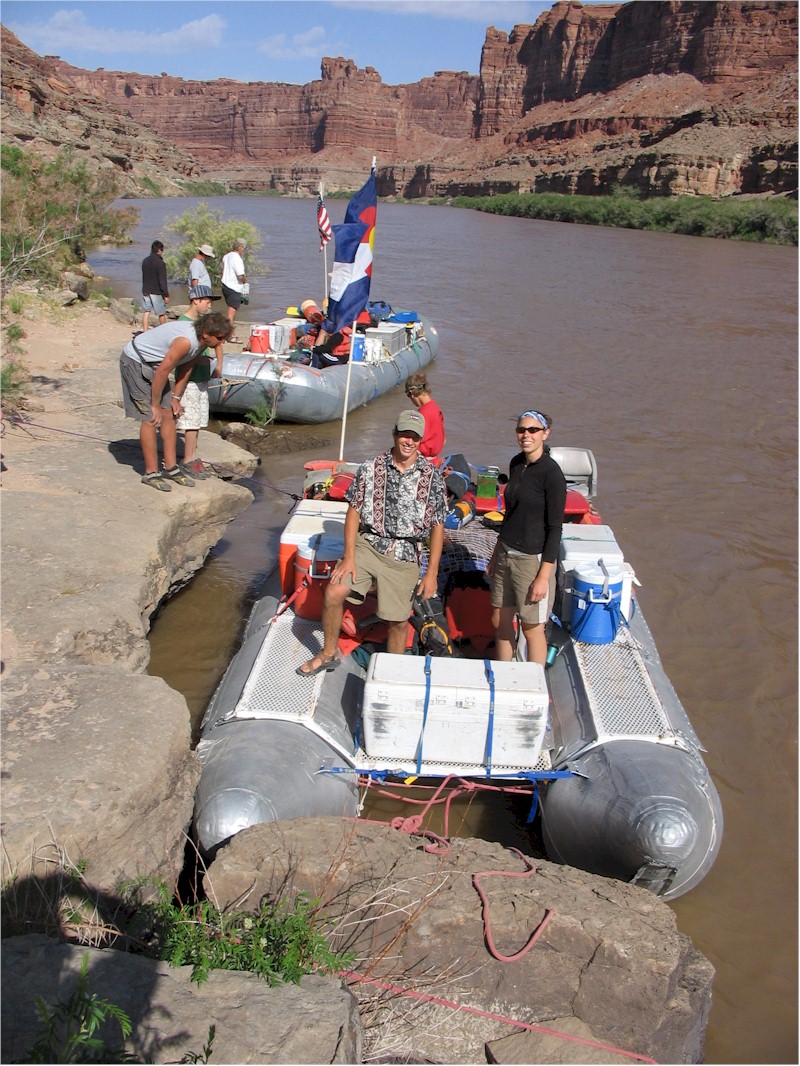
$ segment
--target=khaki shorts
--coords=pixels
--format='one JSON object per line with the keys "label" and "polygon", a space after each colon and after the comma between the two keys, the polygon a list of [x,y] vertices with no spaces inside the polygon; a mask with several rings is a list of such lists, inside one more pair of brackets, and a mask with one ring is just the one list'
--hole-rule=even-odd
{"label": "khaki shorts", "polygon": [[197,430],[207,427],[209,420],[209,387],[208,382],[189,382],[181,399],[183,412],[176,421],[176,428],[181,431],[192,430]]}
{"label": "khaki shorts", "polygon": [[356,573],[355,579],[350,581],[351,593],[347,598],[352,603],[362,603],[373,586],[377,586],[378,616],[386,622],[396,622],[408,619],[412,609],[413,598],[420,578],[419,565],[415,562],[399,561],[389,556],[385,556],[378,552],[359,535],[356,541],[355,555]]}
{"label": "khaki shorts", "polygon": [[529,591],[539,569],[541,561],[541,555],[510,554],[508,549],[500,542],[495,565],[491,587],[491,604],[493,608],[503,608],[514,607],[522,623],[528,625],[534,625],[547,622],[553,607],[556,591],[555,568],[550,578],[548,596],[544,599],[535,603],[529,600]]}
{"label": "khaki shorts", "polygon": [[[155,366],[136,362],[123,353],[120,358],[120,369],[125,416],[148,422],[152,421],[152,383]],[[171,410],[172,387],[168,380],[159,405],[166,410]]]}

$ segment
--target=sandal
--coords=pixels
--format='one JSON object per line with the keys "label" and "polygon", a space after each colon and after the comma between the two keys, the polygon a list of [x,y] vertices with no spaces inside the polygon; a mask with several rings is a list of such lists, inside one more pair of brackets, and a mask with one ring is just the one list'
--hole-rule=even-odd
{"label": "sandal", "polygon": [[193,487],[195,483],[181,468],[178,464],[169,469],[164,469],[160,476],[164,478],[186,487]]}
{"label": "sandal", "polygon": [[188,462],[183,462],[178,464],[180,468],[188,477],[200,480],[206,479],[212,476],[211,472],[205,468],[202,462],[199,459]]}
{"label": "sandal", "polygon": [[[310,677],[318,674],[322,672],[328,672],[337,668],[341,661],[341,659],[335,655],[329,658],[325,658],[321,654],[317,654],[296,669],[297,674],[302,677]],[[304,670],[302,666],[307,666],[317,660],[319,660],[319,665],[313,669]]]}
{"label": "sandal", "polygon": [[164,492],[170,492],[172,487],[161,475],[158,471],[144,474],[141,479],[142,483],[150,486],[157,490]]}

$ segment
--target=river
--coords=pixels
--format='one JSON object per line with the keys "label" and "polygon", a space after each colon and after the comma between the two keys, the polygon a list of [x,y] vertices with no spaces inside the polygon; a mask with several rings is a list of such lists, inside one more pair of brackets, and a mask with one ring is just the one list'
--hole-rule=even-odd
{"label": "river", "polygon": [[[507,218],[423,205],[379,204],[371,297],[424,312],[439,329],[442,348],[428,378],[446,417],[447,450],[504,466],[515,452],[514,418],[531,405],[554,417],[550,444],[591,447],[599,464],[599,507],[641,582],[640,599],[666,669],[707,751],[706,759],[721,796],[726,825],[719,859],[701,885],[672,904],[679,926],[717,970],[705,1048],[708,1063],[797,1063],[797,249]],[[331,442],[330,447],[265,460],[252,484],[257,499],[211,554],[203,571],[161,611],[153,627],[151,670],[185,695],[195,717],[202,711],[237,643],[246,610],[277,555],[278,537],[300,482],[301,461],[338,454],[340,422],[299,431]],[[258,226],[271,275],[252,279],[251,304],[239,314],[245,322],[265,321],[306,298],[320,298],[323,276],[313,201],[250,197],[211,198],[208,206]],[[164,223],[197,204],[197,200],[136,200],[141,213],[133,247],[92,254],[90,261],[120,295],[139,296],[140,262],[156,237],[170,243]],[[388,445],[392,421],[406,399],[396,392],[348,416],[346,458],[360,459]],[[333,222],[342,221],[344,202],[328,203]],[[183,292],[173,286],[173,303],[183,302]]]}

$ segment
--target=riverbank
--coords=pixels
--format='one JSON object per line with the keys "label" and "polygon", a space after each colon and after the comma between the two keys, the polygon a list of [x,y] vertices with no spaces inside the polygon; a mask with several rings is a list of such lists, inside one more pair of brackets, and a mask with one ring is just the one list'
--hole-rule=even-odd
{"label": "riverbank", "polygon": [[[3,868],[6,933],[37,932],[28,912],[9,913],[9,901],[70,889],[55,901],[63,938],[75,938],[75,883],[91,887],[108,922],[120,907],[119,882],[139,878],[174,883],[180,873],[198,771],[185,699],[146,670],[150,617],[164,599],[191,578],[232,519],[250,505],[251,493],[239,482],[253,473],[255,458],[212,434],[201,433],[199,454],[225,475],[162,495],[142,485],[135,424],[124,418],[119,401],[118,352],[133,326],[85,304],[53,315],[34,300],[16,317],[30,379],[27,407],[20,418],[6,419],[2,444],[3,566]],[[559,1037],[559,1061],[699,1061],[711,997],[713,968],[677,929],[672,909],[644,890],[543,862],[534,884],[510,878],[492,896],[494,935],[503,946],[524,943],[547,907],[556,915],[525,962],[511,967],[487,954],[480,902],[469,874],[490,870],[518,875],[519,859],[498,844],[461,842],[446,861],[386,827],[316,820],[248,829],[218,854],[207,880],[225,908],[245,908],[290,887],[341,906],[345,936],[352,936],[365,972],[377,965],[399,990],[388,996],[362,980],[356,992],[375,1047],[401,1037],[422,1061],[484,1062],[489,1041],[495,1061],[556,1061],[547,1040]],[[3,954],[15,998],[4,997],[4,1061],[18,1060],[35,1029],[34,995],[60,996],[88,951],[95,992],[123,1005],[139,1031],[159,1030],[160,1050],[141,1061],[174,1061],[184,1050],[199,1051],[212,1019],[218,1031],[215,1062],[360,1061],[361,1029],[348,994],[315,989],[295,1014],[292,988],[258,991],[276,1007],[269,1019],[239,1006],[251,1000],[252,975],[214,972],[201,993],[186,974],[151,960],[25,937]],[[262,1034],[279,1028],[276,1018],[314,1017],[314,1027],[293,1025],[266,1051]],[[423,1031],[415,1005],[432,980],[453,1006],[427,1003]],[[325,1035],[325,1048],[295,1050],[302,1035]],[[494,1011],[486,1023],[453,1010]],[[319,1021],[326,996],[330,1003],[327,1027]],[[410,888],[418,901],[407,915]]]}
{"label": "riverbank", "polygon": [[622,188],[610,196],[571,195],[552,193],[523,194],[511,193],[492,196],[459,196],[447,201],[451,206],[507,216],[541,220],[753,242],[798,246],[798,210],[796,197],[776,196],[748,196],[717,198],[698,196],[643,197]]}

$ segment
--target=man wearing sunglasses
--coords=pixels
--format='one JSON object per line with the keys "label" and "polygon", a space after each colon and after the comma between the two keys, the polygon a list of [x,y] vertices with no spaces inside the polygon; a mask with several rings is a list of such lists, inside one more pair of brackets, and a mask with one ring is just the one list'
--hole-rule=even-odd
{"label": "man wearing sunglasses", "polygon": [[550,417],[536,410],[527,410],[518,416],[516,431],[520,452],[511,460],[508,481],[504,492],[505,514],[488,570],[491,581],[492,622],[495,629],[496,656],[499,661],[512,661],[515,648],[515,617],[519,616],[522,633],[526,641],[528,660],[545,665],[547,652],[545,625],[551,612],[555,594],[555,568],[559,549],[566,498],[566,482],[561,469],[545,447],[552,423]]}

